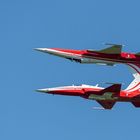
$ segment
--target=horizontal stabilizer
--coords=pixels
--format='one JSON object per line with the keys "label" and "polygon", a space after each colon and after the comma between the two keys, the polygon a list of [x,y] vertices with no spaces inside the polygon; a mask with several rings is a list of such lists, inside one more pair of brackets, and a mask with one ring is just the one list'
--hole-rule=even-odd
{"label": "horizontal stabilizer", "polygon": [[132,104],[136,107],[140,107],[140,102],[132,102]]}
{"label": "horizontal stabilizer", "polygon": [[95,52],[93,53],[98,52],[108,54],[121,54],[122,50],[122,45],[114,45],[112,46],[98,51],[92,50],[86,50],[90,52]]}
{"label": "horizontal stabilizer", "polygon": [[97,100],[98,103],[105,109],[112,109],[116,102],[112,101],[101,101]]}

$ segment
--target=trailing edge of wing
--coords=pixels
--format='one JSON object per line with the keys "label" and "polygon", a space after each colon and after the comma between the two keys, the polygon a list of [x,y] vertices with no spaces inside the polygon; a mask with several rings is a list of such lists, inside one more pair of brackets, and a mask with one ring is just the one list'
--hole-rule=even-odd
{"label": "trailing edge of wing", "polygon": [[140,55],[140,52],[139,52],[134,55]]}
{"label": "trailing edge of wing", "polygon": [[98,103],[105,109],[112,109],[116,102],[112,101],[101,101],[97,100]]}
{"label": "trailing edge of wing", "polygon": [[87,51],[91,52],[98,52],[108,54],[121,54],[122,50],[122,45],[114,45],[112,46],[98,51],[90,50]]}
{"label": "trailing edge of wing", "polygon": [[140,107],[140,102],[132,102],[132,104],[136,107]]}

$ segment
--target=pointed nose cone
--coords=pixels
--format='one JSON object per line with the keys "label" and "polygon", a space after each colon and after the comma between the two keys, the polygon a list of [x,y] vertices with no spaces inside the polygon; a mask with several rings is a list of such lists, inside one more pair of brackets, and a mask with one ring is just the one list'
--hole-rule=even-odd
{"label": "pointed nose cone", "polygon": [[33,50],[44,52],[46,52],[47,48],[36,48]]}
{"label": "pointed nose cone", "polygon": [[36,91],[38,92],[49,93],[50,90],[48,89],[37,89]]}
{"label": "pointed nose cone", "polygon": [[54,55],[59,55],[58,51],[54,50],[56,49],[46,48],[35,48],[34,50],[46,53]]}
{"label": "pointed nose cone", "polygon": [[46,53],[56,56],[64,58],[73,58],[73,55],[68,54],[67,52],[61,49],[57,48],[35,48],[35,50]]}

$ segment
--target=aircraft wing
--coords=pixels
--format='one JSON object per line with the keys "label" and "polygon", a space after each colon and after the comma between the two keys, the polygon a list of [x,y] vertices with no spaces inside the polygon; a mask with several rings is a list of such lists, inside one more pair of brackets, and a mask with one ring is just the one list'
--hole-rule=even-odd
{"label": "aircraft wing", "polygon": [[132,102],[132,104],[136,107],[140,107],[140,102]]}
{"label": "aircraft wing", "polygon": [[117,99],[120,94],[121,88],[121,84],[114,84],[98,92],[98,94],[96,94],[93,92],[92,91],[88,92],[89,96],[89,99],[91,99],[95,100],[102,106],[106,109],[112,109],[112,108],[116,102],[115,103],[114,99]]}
{"label": "aircraft wing", "polygon": [[121,54],[122,50],[122,45],[112,45],[112,46],[98,51],[92,50],[86,50],[89,52],[95,52],[93,53],[98,52],[108,54]]}
{"label": "aircraft wing", "polygon": [[116,102],[112,101],[101,101],[97,100],[98,103],[105,109],[112,109]]}
{"label": "aircraft wing", "polygon": [[[119,95],[121,88],[121,84],[115,84],[111,85],[110,87],[108,87],[101,91],[101,93],[105,95],[106,96],[108,96],[111,100],[112,95]],[[104,100],[105,101],[98,100],[97,101],[103,108],[108,109],[112,109],[116,102],[115,101],[111,101],[110,99],[110,101]]]}

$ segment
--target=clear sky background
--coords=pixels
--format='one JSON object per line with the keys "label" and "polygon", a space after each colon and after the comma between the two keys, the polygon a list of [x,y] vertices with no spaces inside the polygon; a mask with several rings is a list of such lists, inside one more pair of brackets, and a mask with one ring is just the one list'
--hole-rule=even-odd
{"label": "clear sky background", "polygon": [[55,96],[37,93],[33,90],[43,88],[76,84],[87,84],[94,85],[98,83],[102,86],[108,87],[103,82],[118,82],[125,83],[123,89],[127,87],[133,78],[127,67],[119,64],[115,67],[109,67],[93,65],[79,64],[73,63],[67,60],[32,50],[33,48],[40,47],[56,47],[74,49],[101,49],[105,48],[105,43],[115,43],[127,45],[122,50],[132,52],[140,52],[140,0],[63,0],[25,0],[21,1],[17,0],[1,0],[0,3],[0,87],[0,139],[3,140],[74,140],[94,140],[126,140],[139,139],[139,133],[140,123],[139,119],[140,113],[140,109],[136,109],[129,103],[117,103],[112,111],[93,110],[92,106],[99,106],[95,101],[91,101],[76,97]]}

